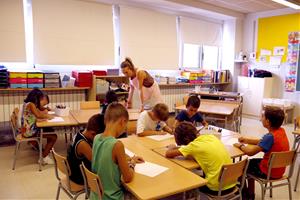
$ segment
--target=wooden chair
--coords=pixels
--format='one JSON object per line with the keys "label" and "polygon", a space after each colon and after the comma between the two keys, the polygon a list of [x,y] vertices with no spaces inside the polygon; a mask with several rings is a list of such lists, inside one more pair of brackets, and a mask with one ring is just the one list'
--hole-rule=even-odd
{"label": "wooden chair", "polygon": [[[71,171],[67,160],[65,156],[60,155],[55,152],[54,148],[52,148],[52,152],[54,160],[55,166],[55,175],[59,182],[56,196],[56,200],[60,199],[59,198],[60,193],[60,189],[64,189],[62,190],[72,199],[77,199],[79,195],[85,193],[85,190],[83,185],[79,185],[70,180],[69,177],[71,175]],[[62,174],[60,177],[59,172],[59,170]]]}
{"label": "wooden chair", "polygon": [[80,102],[80,108],[81,110],[94,109],[100,109],[100,102],[98,101],[83,101],[85,102]]}
{"label": "wooden chair", "polygon": [[[90,190],[91,191],[97,194],[99,199],[100,200],[101,200],[104,192],[101,182],[101,181],[98,175],[94,173],[87,169],[83,162],[80,166],[80,167],[84,181],[86,194],[89,194]],[[89,195],[85,196],[88,197]]]}
{"label": "wooden chair", "polygon": [[[294,141],[293,148],[297,153],[298,155],[299,153],[299,151],[298,151],[300,144],[300,135],[298,134],[294,134]],[[299,131],[300,129],[300,116],[298,116],[298,117],[294,119],[294,131]],[[296,179],[295,185],[294,187],[294,191],[298,190],[297,189],[298,184],[299,180],[300,170],[300,164],[298,167]]]}
{"label": "wooden chair", "polygon": [[20,146],[20,144],[26,142],[30,142],[34,141],[38,143],[36,144],[39,144],[39,137],[33,137],[27,138],[22,136],[20,129],[20,127],[18,127],[18,118],[19,108],[15,108],[10,118],[10,124],[13,134],[15,142],[16,142],[15,147],[13,163],[13,165],[12,169],[14,170],[15,168],[17,156]]}
{"label": "wooden chair", "polygon": [[[242,199],[242,189],[243,189],[246,177],[246,174],[248,166],[248,159],[246,159],[239,162],[231,164],[223,165],[219,176],[219,186],[218,195],[204,194],[210,199],[224,199],[229,200],[238,199]],[[229,194],[222,195],[222,189],[224,185],[229,185],[234,184],[239,182],[240,179],[240,186],[235,186],[232,192],[228,193]],[[205,193],[199,192],[203,194]]]}
{"label": "wooden chair", "polygon": [[[247,174],[247,178],[252,178],[260,184],[261,188],[261,199],[264,199],[265,194],[267,189],[271,190],[270,191],[270,197],[272,197],[272,190],[273,188],[288,185],[289,191],[289,199],[292,200],[292,195],[291,184],[290,179],[293,173],[294,165],[296,157],[296,153],[293,149],[292,151],[279,152],[275,152],[271,153],[270,158],[268,164],[268,169],[267,178],[265,179],[257,177],[251,174]],[[277,168],[288,167],[286,166],[290,166],[288,176],[284,175],[284,176],[278,179],[271,179],[271,171],[273,168]],[[282,182],[278,184],[274,185],[272,184],[276,182]],[[283,181],[287,181],[284,184]],[[269,184],[270,186],[267,185]]]}

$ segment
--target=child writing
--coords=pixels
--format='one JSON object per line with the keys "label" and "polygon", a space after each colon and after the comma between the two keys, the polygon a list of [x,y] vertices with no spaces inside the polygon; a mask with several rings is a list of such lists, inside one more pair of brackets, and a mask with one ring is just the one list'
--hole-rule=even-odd
{"label": "child writing", "polygon": [[85,166],[89,169],[91,169],[92,153],[92,146],[93,140],[96,135],[96,134],[100,133],[102,128],[100,123],[99,122],[103,120],[103,115],[99,114],[96,114],[91,117],[88,121],[87,125],[84,131],[80,132],[77,133],[74,138],[68,149],[67,155],[67,159],[69,163],[71,174],[70,179],[77,184],[82,185],[84,184],[83,178],[79,167],[82,162],[84,162]]}
{"label": "child writing", "polygon": [[[109,105],[105,114],[105,120],[106,126],[105,131],[101,134],[97,135],[94,140],[93,146],[92,167],[92,171],[99,175],[101,179],[103,185],[104,191],[103,200],[107,200],[114,199],[118,200],[124,199],[124,193],[121,186],[121,175],[123,180],[123,181],[127,183],[132,181],[134,172],[135,163],[142,162],[144,161],[141,157],[135,156],[129,159],[126,156],[124,146],[122,142],[116,139],[116,138],[124,132],[126,126],[129,119],[129,115],[125,107],[118,103],[114,102]],[[98,199],[97,194],[91,193],[90,199]]]}
{"label": "child writing", "polygon": [[[182,156],[186,157],[190,156],[194,158],[200,166],[203,171],[205,175],[205,178],[208,182],[206,186],[200,188],[201,191],[214,195],[218,195],[219,185],[218,179],[222,165],[232,163],[230,156],[222,142],[218,138],[213,135],[198,135],[198,132],[196,128],[192,123],[188,122],[181,122],[175,129],[174,135],[177,145],[184,145],[186,146],[177,147],[174,145],[169,145],[165,156],[168,158],[173,158],[177,156]],[[233,191],[235,184],[225,185],[223,188],[222,195],[228,194]]]}
{"label": "child writing", "polygon": [[204,126],[208,126],[208,123],[204,120],[202,116],[198,111],[198,110],[200,106],[200,100],[197,95],[193,95],[189,97],[186,106],[186,110],[182,110],[176,117],[175,119],[174,128],[181,122],[185,121],[193,123],[195,125],[197,125],[197,123],[201,123]]}
{"label": "child writing", "polygon": [[[33,89],[27,96],[25,100],[24,100],[22,116],[21,123],[21,130],[23,137],[31,137],[38,136],[38,135],[40,131],[37,127],[36,124],[37,121],[42,121],[53,118],[52,116],[42,112],[37,108],[41,108],[41,103],[44,96],[43,92],[38,89]],[[47,139],[47,143],[42,153],[43,158],[42,163],[43,164],[51,164],[55,163],[53,161],[48,155],[50,152],[56,141],[57,137],[57,135],[53,134],[43,134],[43,137]]]}
{"label": "child writing", "polygon": [[161,135],[167,134],[168,133],[172,133],[172,129],[166,125],[165,121],[168,119],[169,115],[169,111],[167,105],[160,103],[154,106],[152,110],[148,111],[143,111],[139,116],[137,123],[137,135],[140,136]]}
{"label": "child writing", "polygon": [[[264,152],[263,158],[255,158],[250,160],[247,173],[249,173],[262,178],[267,178],[268,168],[268,163],[271,152],[289,151],[289,142],[285,130],[281,126],[283,122],[284,118],[284,112],[279,108],[267,107],[262,115],[262,123],[265,128],[268,129],[268,133],[264,135],[261,139],[253,139],[245,137],[239,137],[239,143],[234,144],[235,147],[240,148],[243,152],[249,156],[252,156],[260,152]],[[247,195],[249,199],[255,199],[255,187],[253,179],[248,179],[248,190]],[[277,179],[282,177],[285,171],[285,168],[275,168],[271,170],[271,178]],[[246,146],[245,144],[251,144]]]}
{"label": "child writing", "polygon": [[46,105],[48,105],[50,103],[49,96],[46,94],[44,94],[43,98],[41,100],[40,107],[38,109],[44,113],[47,114],[49,113],[47,112],[52,110],[47,106],[47,108]]}

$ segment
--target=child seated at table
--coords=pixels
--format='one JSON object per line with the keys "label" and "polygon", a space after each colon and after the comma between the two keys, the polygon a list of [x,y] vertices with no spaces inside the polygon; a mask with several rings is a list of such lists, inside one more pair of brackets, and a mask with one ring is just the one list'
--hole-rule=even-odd
{"label": "child seated at table", "polygon": [[100,123],[99,122],[103,120],[103,115],[99,114],[96,114],[91,117],[88,121],[87,125],[84,131],[79,131],[75,136],[67,151],[67,159],[70,167],[71,173],[70,179],[74,182],[80,185],[84,185],[84,181],[79,167],[82,162],[83,162],[88,169],[91,170],[92,152],[92,146],[93,140],[97,133],[98,134],[99,134],[102,128]]}
{"label": "child seated at table", "polygon": [[[42,103],[43,98],[45,98],[45,96],[41,90],[37,89],[33,89],[27,96],[25,100],[24,101],[22,112],[21,125],[21,132],[24,138],[25,137],[35,137],[39,135],[40,131],[40,129],[36,126],[36,122],[40,121],[44,121],[48,119],[52,119],[54,117],[50,115],[42,112],[37,108],[40,108]],[[47,142],[43,150],[42,155],[43,157],[42,164],[54,164],[53,160],[49,157],[50,150],[51,150],[55,143],[57,138],[57,134],[43,134],[43,137],[47,139]],[[38,144],[34,144],[32,145],[36,145]]]}
{"label": "child seated at table", "polygon": [[202,116],[198,110],[200,106],[200,100],[198,96],[194,95],[193,95],[189,97],[186,106],[186,110],[183,110],[176,116],[174,126],[172,127],[176,128],[177,125],[181,122],[185,121],[190,122],[197,126],[197,123],[201,123],[204,126],[208,126],[208,123],[204,120]]}
{"label": "child seated at table", "polygon": [[[124,106],[118,103],[112,102],[108,107],[105,114],[105,118],[106,126],[105,131],[101,134],[97,135],[94,140],[93,146],[92,167],[92,171],[97,174],[98,174],[102,182],[103,187],[104,191],[103,200],[118,199],[124,199],[124,192],[121,185],[121,176],[125,183],[131,182],[133,180],[135,164],[139,162],[143,162],[143,158],[136,156],[129,158],[126,155],[124,146],[122,142],[116,138],[123,133],[127,125],[129,118],[128,112]],[[98,195],[92,192],[90,198],[91,199],[98,199]]]}
{"label": "child seated at table", "polygon": [[[258,177],[266,179],[268,171],[268,163],[270,156],[271,152],[289,151],[289,142],[285,130],[281,126],[284,120],[284,112],[280,108],[270,107],[266,107],[262,115],[262,123],[265,128],[268,129],[268,133],[264,135],[261,139],[256,139],[244,137],[239,137],[239,143],[234,144],[234,146],[240,148],[243,152],[249,156],[253,156],[260,152],[264,152],[263,158],[258,158],[250,159],[247,173],[249,173]],[[248,199],[255,199],[255,187],[253,179],[248,179],[248,189],[245,189]],[[285,171],[285,168],[275,168],[271,170],[271,178],[277,179],[282,177]],[[246,146],[244,144],[252,144]]]}
{"label": "child seated at table", "polygon": [[[200,135],[195,127],[192,123],[188,122],[182,122],[175,128],[174,137],[175,135],[175,140],[178,146],[174,145],[169,145],[165,156],[168,158],[173,158],[179,156],[189,157],[189,156],[193,157],[200,166],[203,171],[205,175],[205,179],[208,181],[207,185],[200,188],[200,191],[214,195],[218,195],[219,186],[219,182],[218,180],[221,168],[225,164],[231,164],[232,161],[228,152],[224,145],[216,136],[207,134],[208,135]],[[235,184],[230,184],[223,187],[222,196],[233,191]]]}
{"label": "child seated at table", "polygon": [[140,136],[161,135],[167,134],[168,133],[172,133],[172,129],[166,125],[168,124],[164,123],[166,122],[169,116],[169,111],[167,105],[166,105],[162,103],[159,103],[154,106],[152,110],[148,111],[144,111],[140,113],[137,123],[137,135]]}
{"label": "child seated at table", "polygon": [[49,113],[47,112],[52,110],[47,106],[46,108],[46,104],[47,105],[50,103],[49,96],[46,94],[45,93],[41,101],[40,107],[38,109],[44,113],[47,114]]}

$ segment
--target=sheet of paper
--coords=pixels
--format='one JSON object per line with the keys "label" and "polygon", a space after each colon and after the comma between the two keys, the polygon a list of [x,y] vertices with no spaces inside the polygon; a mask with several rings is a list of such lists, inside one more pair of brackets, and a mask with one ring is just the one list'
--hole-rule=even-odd
{"label": "sheet of paper", "polygon": [[168,170],[169,169],[163,166],[159,165],[158,165],[154,163],[148,162],[147,161],[143,163],[136,164],[135,168],[135,172],[141,174],[146,175],[144,176],[154,177]]}
{"label": "sheet of paper", "polygon": [[285,47],[274,47],[273,51],[273,55],[279,55],[283,56],[285,53]]}
{"label": "sheet of paper", "polygon": [[133,157],[135,154],[126,148],[125,149],[125,154],[129,156],[129,157]]}
{"label": "sheet of paper", "polygon": [[281,61],[282,57],[280,56],[270,56],[270,59],[269,64],[272,66],[277,66],[281,65]]}
{"label": "sheet of paper", "polygon": [[167,139],[175,137],[174,136],[170,134],[166,134],[164,135],[157,135],[147,136],[147,137],[152,139],[158,141],[166,140]]}
{"label": "sheet of paper", "polygon": [[50,120],[46,120],[49,122],[62,122],[65,120],[61,117],[54,117],[54,118]]}
{"label": "sheet of paper", "polygon": [[263,56],[268,56],[272,55],[272,54],[271,50],[263,49],[260,50],[260,55]]}
{"label": "sheet of paper", "polygon": [[223,143],[226,145],[232,145],[236,143],[240,143],[238,141],[238,138],[232,138]]}
{"label": "sheet of paper", "polygon": [[56,113],[53,111],[48,111],[48,114],[53,115]]}

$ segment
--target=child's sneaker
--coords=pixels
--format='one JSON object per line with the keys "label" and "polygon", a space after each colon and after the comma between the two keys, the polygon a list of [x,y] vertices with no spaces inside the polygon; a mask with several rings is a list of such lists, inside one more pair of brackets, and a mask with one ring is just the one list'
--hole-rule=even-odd
{"label": "child's sneaker", "polygon": [[54,161],[49,155],[44,158],[43,159],[43,163],[45,164],[49,164],[53,165],[54,163]]}

